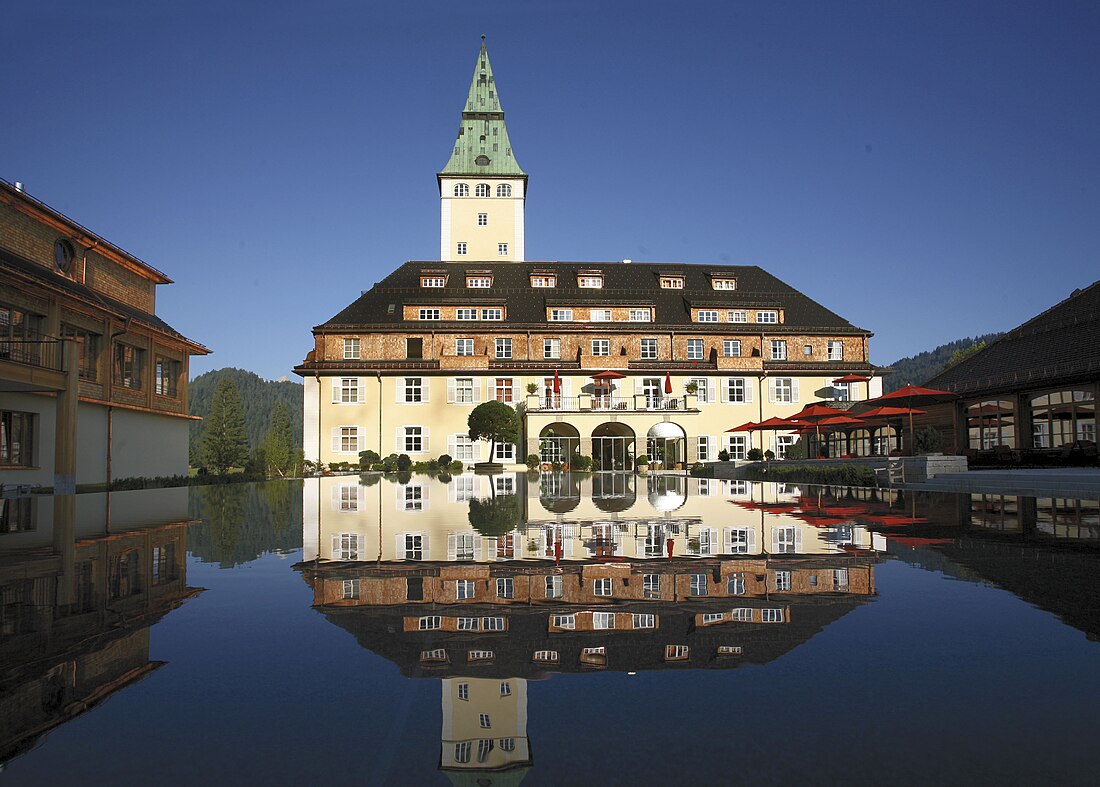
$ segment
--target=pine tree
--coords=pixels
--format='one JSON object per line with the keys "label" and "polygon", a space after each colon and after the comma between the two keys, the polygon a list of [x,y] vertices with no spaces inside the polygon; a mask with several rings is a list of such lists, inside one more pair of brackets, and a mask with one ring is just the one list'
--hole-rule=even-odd
{"label": "pine tree", "polygon": [[291,469],[293,457],[293,438],[290,418],[287,410],[282,401],[277,401],[272,411],[270,427],[264,441],[263,448],[266,460],[267,468],[270,473],[285,477]]}
{"label": "pine tree", "polygon": [[240,396],[236,387],[231,379],[223,379],[218,385],[213,397],[210,413],[205,422],[203,430],[202,459],[204,464],[223,474],[227,472],[230,467],[243,465],[248,456],[248,442],[245,429],[245,421]]}

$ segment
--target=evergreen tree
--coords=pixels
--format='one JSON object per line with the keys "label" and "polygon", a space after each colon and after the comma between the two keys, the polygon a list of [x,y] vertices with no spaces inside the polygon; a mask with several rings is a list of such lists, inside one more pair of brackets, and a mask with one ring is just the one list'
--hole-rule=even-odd
{"label": "evergreen tree", "polygon": [[229,379],[223,379],[218,385],[213,397],[210,413],[205,422],[203,430],[202,455],[203,463],[220,473],[226,473],[231,466],[241,466],[249,455],[244,416],[240,396],[234,383]]}
{"label": "evergreen tree", "polygon": [[293,440],[291,422],[286,408],[282,401],[276,401],[271,417],[271,425],[265,438],[263,447],[268,471],[272,474],[284,477],[290,472],[293,461]]}

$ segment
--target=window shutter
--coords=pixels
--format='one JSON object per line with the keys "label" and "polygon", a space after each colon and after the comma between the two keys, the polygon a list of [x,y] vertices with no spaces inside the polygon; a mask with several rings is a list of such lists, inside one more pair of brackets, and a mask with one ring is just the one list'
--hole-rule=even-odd
{"label": "window shutter", "polygon": [[334,560],[340,551],[341,539],[341,534],[337,534],[332,537],[332,546],[330,554],[331,559],[332,557]]}
{"label": "window shutter", "polygon": [[448,435],[447,448],[447,454],[452,457],[452,459],[456,457],[457,449],[457,435],[453,434]]}
{"label": "window shutter", "polygon": [[771,553],[778,553],[780,546],[780,527],[771,527]]}
{"label": "window shutter", "polygon": [[425,561],[430,559],[429,542],[429,537],[428,533],[423,533],[421,539],[422,537],[422,550],[423,558]]}
{"label": "window shutter", "polygon": [[511,396],[513,403],[518,402],[519,400],[519,381],[515,378],[511,378]]}
{"label": "window shutter", "polygon": [[722,550],[718,541],[718,531],[713,528],[706,528],[705,531],[707,532],[709,541],[707,554],[709,555],[720,554]]}
{"label": "window shutter", "polygon": [[456,399],[456,378],[448,378],[447,383],[447,403],[455,403]]}
{"label": "window shutter", "polygon": [[474,404],[480,403],[482,400],[482,396],[483,380],[479,377],[473,377],[473,391],[472,400]]}
{"label": "window shutter", "polygon": [[799,380],[796,378],[791,378],[792,402],[796,403],[799,402]]}
{"label": "window shutter", "polygon": [[483,558],[483,543],[485,539],[479,535],[474,535],[474,558],[475,562],[480,562]]}
{"label": "window shutter", "polygon": [[796,527],[795,532],[795,549],[797,553],[802,553],[803,549],[802,528],[800,527]]}
{"label": "window shutter", "polygon": [[395,403],[403,403],[405,400],[405,378],[401,377],[394,378]]}
{"label": "window shutter", "polygon": [[572,397],[572,380],[569,378],[561,378],[561,395],[564,397]]}
{"label": "window shutter", "polygon": [[339,452],[341,447],[340,442],[340,427],[332,427],[332,443],[331,450],[334,452]]}
{"label": "window shutter", "polygon": [[430,390],[431,386],[430,384],[433,378],[427,377],[421,377],[421,403],[428,403],[430,400]]}
{"label": "window shutter", "polygon": [[340,392],[341,378],[337,377],[331,378],[332,394],[332,403],[336,404],[341,402]]}
{"label": "window shutter", "polygon": [[395,543],[394,560],[405,560],[405,533],[399,533],[395,535]]}
{"label": "window shutter", "polygon": [[642,558],[645,556],[645,548],[646,538],[638,535],[635,539],[635,557]]}
{"label": "window shutter", "polygon": [[768,379],[769,393],[769,402],[774,403],[776,402],[776,391],[775,378]]}
{"label": "window shutter", "polygon": [[365,560],[365,534],[359,533],[355,535],[357,559],[360,560]]}
{"label": "window shutter", "polygon": [[696,460],[698,456],[698,438],[694,436],[690,436],[687,438],[686,455],[686,460],[691,461]]}
{"label": "window shutter", "polygon": [[447,561],[455,561],[457,556],[457,535],[453,533],[449,533],[447,539]]}
{"label": "window shutter", "polygon": [[716,388],[716,379],[708,377],[706,381],[707,389],[707,399],[708,403],[717,401]]}
{"label": "window shutter", "polygon": [[396,427],[394,434],[395,435],[394,444],[395,448],[394,453],[399,455],[404,453],[404,427]]}
{"label": "window shutter", "polygon": [[756,538],[756,532],[754,528],[747,528],[747,549],[748,553],[753,554],[757,553]]}
{"label": "window shutter", "polygon": [[720,397],[721,402],[726,403],[730,402],[729,392],[730,380],[733,378],[722,378]]}
{"label": "window shutter", "polygon": [[427,453],[430,451],[429,433],[429,429],[426,425],[420,429],[422,429],[422,452]]}
{"label": "window shutter", "polygon": [[745,403],[751,403],[754,399],[754,382],[752,378],[744,378]]}

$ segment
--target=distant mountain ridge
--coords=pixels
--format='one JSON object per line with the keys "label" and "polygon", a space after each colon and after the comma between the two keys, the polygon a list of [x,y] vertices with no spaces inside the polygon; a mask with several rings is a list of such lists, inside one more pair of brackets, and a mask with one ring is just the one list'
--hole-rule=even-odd
{"label": "distant mountain ridge", "polygon": [[[276,401],[283,401],[289,414],[295,448],[302,448],[303,400],[303,384],[290,381],[267,381],[250,371],[234,368],[224,368],[204,373],[191,380],[189,392],[189,414],[205,417],[209,414],[214,391],[221,379],[228,377],[234,382],[241,397],[250,452],[260,446],[270,427],[271,413]],[[194,422],[191,427],[189,450],[191,465],[198,466],[198,450],[202,437],[202,422]]]}
{"label": "distant mountain ridge", "polygon": [[959,339],[918,354],[900,359],[889,366],[894,370],[885,376],[883,382],[883,392],[888,393],[909,384],[919,385],[944,370],[955,352],[963,351],[983,342],[987,344],[991,343],[1000,337],[1002,333],[992,333],[984,335]]}

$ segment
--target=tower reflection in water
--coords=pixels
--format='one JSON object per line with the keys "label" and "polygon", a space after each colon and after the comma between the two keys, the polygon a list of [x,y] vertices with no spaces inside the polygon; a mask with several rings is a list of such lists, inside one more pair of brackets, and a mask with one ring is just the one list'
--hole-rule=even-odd
{"label": "tower reflection in water", "polygon": [[394,662],[407,678],[441,678],[442,716],[440,767],[455,779],[476,772],[480,783],[516,783],[534,762],[527,731],[527,682],[563,673],[734,668],[769,662],[803,643],[875,594],[874,571],[886,543],[863,525],[841,520],[812,523],[799,517],[798,488],[664,476],[645,479],[630,475],[546,476],[530,481],[524,475],[470,475],[440,481],[418,476],[394,482],[371,478],[327,478],[306,486],[303,502],[304,560],[297,567],[314,591],[314,605],[332,622],[353,634],[362,646]]}
{"label": "tower reflection in water", "polygon": [[185,600],[201,592],[186,584],[188,488],[55,497],[25,496],[2,500],[0,543],[0,765],[31,749],[53,728],[76,717],[164,664],[150,659],[150,627]]}

